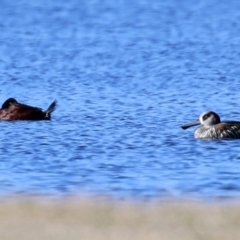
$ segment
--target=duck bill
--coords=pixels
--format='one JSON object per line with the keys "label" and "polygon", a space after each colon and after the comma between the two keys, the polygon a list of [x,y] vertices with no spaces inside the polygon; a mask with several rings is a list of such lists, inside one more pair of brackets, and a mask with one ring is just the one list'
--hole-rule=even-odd
{"label": "duck bill", "polygon": [[193,126],[200,125],[200,121],[198,120],[196,120],[196,121],[182,125],[181,128],[185,130],[186,129]]}

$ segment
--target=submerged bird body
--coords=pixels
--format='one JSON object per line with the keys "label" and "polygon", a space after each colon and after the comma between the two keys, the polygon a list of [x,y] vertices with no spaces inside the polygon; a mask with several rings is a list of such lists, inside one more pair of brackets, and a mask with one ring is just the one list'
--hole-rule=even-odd
{"label": "submerged bird body", "polygon": [[13,98],[8,98],[3,104],[1,109],[0,110],[0,120],[4,120],[8,121],[15,120],[50,120],[51,118],[51,113],[55,110],[56,106],[56,100],[50,105],[46,111],[44,111],[40,108],[31,106],[24,104],[19,103]]}
{"label": "submerged bird body", "polygon": [[227,121],[221,122],[220,117],[215,112],[211,111],[207,111],[207,112],[202,113],[197,121],[180,126],[184,129],[186,129],[192,126],[199,125],[203,125],[196,129],[194,135],[195,138],[204,139],[240,139],[240,122],[238,121]]}

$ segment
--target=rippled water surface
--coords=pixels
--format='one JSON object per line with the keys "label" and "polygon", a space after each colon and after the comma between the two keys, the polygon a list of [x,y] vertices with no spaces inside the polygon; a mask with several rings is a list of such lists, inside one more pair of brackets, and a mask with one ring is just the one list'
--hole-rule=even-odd
{"label": "rippled water surface", "polygon": [[240,67],[240,1],[221,2],[214,0],[207,0],[197,3],[189,0],[151,1],[111,1],[90,0],[86,1],[39,1],[0,1],[0,74],[1,88],[0,103],[11,97],[15,97],[18,101],[45,109],[54,99],[58,99],[58,107],[52,116],[52,121],[32,122],[1,122],[0,147],[0,167],[1,195],[22,194],[46,194],[54,196],[64,196],[70,194],[106,195],[124,199],[157,199],[165,197],[192,197],[212,199],[219,198],[231,198],[240,196],[240,140],[204,141],[193,139],[194,127],[183,131],[180,125],[196,119],[204,110],[215,110],[223,119],[240,120],[239,110],[240,102]]}

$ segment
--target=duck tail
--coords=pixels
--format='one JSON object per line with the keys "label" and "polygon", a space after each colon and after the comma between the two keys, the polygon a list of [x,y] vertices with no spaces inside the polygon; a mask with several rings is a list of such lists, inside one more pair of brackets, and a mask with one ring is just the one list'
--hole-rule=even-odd
{"label": "duck tail", "polygon": [[57,104],[57,100],[54,101],[54,102],[50,104],[50,105],[46,111],[47,114],[49,114],[53,112],[54,111],[55,111]]}

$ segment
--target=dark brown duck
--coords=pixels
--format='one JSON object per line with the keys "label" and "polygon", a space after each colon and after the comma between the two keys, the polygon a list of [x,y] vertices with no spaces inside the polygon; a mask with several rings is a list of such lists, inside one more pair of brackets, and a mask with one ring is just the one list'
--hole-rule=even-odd
{"label": "dark brown duck", "polygon": [[17,102],[15,98],[8,98],[3,104],[1,109],[0,110],[0,120],[4,120],[8,121],[15,120],[36,120],[34,121],[41,120],[51,120],[51,114],[56,108],[57,101],[56,100],[50,105],[46,111],[44,111],[40,108],[31,106]]}

